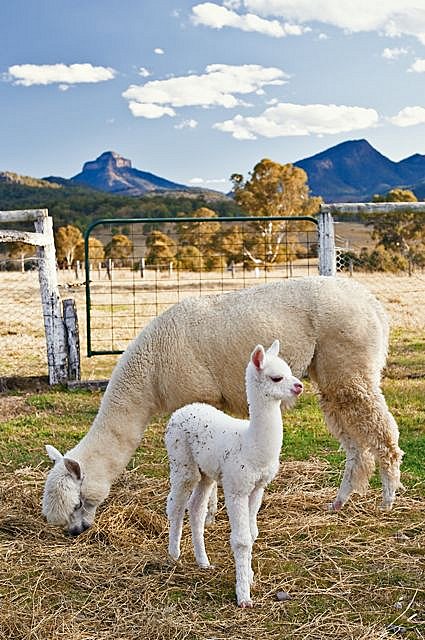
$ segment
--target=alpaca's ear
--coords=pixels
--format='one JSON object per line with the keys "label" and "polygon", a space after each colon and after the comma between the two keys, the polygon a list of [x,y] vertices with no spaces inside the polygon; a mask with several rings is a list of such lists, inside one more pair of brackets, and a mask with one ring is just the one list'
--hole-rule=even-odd
{"label": "alpaca's ear", "polygon": [[264,363],[265,353],[264,349],[262,345],[257,345],[253,352],[251,356],[251,360],[257,370],[262,370],[264,367]]}
{"label": "alpaca's ear", "polygon": [[56,463],[56,462],[61,461],[63,457],[61,453],[54,447],[50,445],[45,445],[45,447],[47,454],[52,461]]}
{"label": "alpaca's ear", "polygon": [[278,339],[275,339],[274,341],[267,351],[267,353],[273,356],[277,356],[279,355],[280,347],[280,343]]}
{"label": "alpaca's ear", "polygon": [[75,480],[80,481],[81,479],[81,469],[79,463],[75,460],[67,458],[64,458],[64,463],[66,468],[69,473]]}

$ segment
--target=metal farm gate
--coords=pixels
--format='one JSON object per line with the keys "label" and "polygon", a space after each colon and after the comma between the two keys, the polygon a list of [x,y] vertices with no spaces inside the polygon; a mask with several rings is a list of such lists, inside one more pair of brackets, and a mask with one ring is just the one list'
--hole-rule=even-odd
{"label": "metal farm gate", "polygon": [[290,277],[321,274],[330,275],[335,274],[335,262],[332,219],[328,212],[316,218],[305,216],[296,217],[164,218],[104,219],[93,222],[85,232],[86,303],[87,325],[87,356],[121,353],[146,324],[170,306],[188,296],[201,296],[233,290]]}

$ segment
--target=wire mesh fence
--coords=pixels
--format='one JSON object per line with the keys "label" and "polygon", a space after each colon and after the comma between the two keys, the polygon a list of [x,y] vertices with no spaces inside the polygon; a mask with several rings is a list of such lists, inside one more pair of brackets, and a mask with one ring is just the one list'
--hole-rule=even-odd
{"label": "wire mesh fence", "polygon": [[[87,299],[88,327],[88,350],[90,354],[120,353],[127,345],[148,322],[167,308],[188,296],[201,296],[229,291],[284,278],[318,274],[317,242],[317,223],[313,218],[300,218],[248,219],[178,219],[171,221],[155,220],[97,221],[87,235],[87,267],[90,280]],[[102,243],[108,257],[104,260],[95,260],[91,247],[97,251]]]}
{"label": "wire mesh fence", "polygon": [[47,364],[46,344],[38,274],[38,263],[36,257],[12,259],[0,256],[0,377],[21,375],[25,376],[46,374]]}

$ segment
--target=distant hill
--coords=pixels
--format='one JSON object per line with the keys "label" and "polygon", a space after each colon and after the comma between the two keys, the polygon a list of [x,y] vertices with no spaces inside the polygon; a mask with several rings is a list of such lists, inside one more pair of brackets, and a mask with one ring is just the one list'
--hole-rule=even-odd
{"label": "distant hill", "polygon": [[189,187],[171,181],[153,174],[133,168],[130,160],[124,158],[114,151],[108,151],[101,154],[96,160],[85,163],[81,172],[70,179],[70,182],[87,186],[106,192],[123,195],[138,196],[154,191],[192,191]]}
{"label": "distant hill", "polygon": [[53,181],[43,179],[39,179],[27,176],[22,176],[18,174],[11,172],[5,171],[7,172],[0,172],[0,183],[12,185],[22,185],[22,186],[38,188],[57,189],[61,187],[57,184]]}
{"label": "distant hill", "polygon": [[156,218],[173,217],[183,214],[189,216],[199,207],[209,207],[216,211],[219,216],[227,217],[241,214],[240,210],[232,198],[227,197],[219,192],[196,189],[182,191],[178,190],[156,190],[147,192],[141,196],[131,196],[102,191],[59,177],[52,177],[40,179],[23,176],[9,172],[0,173],[0,210],[11,210],[47,208],[52,216],[55,227],[70,224],[76,225],[82,230],[95,219],[106,218],[122,218],[135,217]]}
{"label": "distant hill", "polygon": [[392,188],[399,187],[409,188],[416,192],[416,187],[424,193],[425,181],[425,155],[416,154],[397,162],[392,161],[372,147],[366,139],[345,141],[318,154],[293,163],[305,170],[308,176],[308,182],[313,195],[319,195],[327,202],[344,202],[367,201],[371,199],[374,194],[386,192]]}

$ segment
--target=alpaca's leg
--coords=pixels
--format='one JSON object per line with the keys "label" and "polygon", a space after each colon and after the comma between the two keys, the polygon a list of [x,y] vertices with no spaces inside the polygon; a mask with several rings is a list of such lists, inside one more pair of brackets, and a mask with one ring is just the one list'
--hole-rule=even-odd
{"label": "alpaca's leg", "polygon": [[249,507],[250,529],[253,544],[258,537],[257,516],[258,512],[261,506],[264,492],[264,487],[255,488],[249,497]]}
{"label": "alpaca's leg", "polygon": [[252,551],[252,541],[250,529],[249,506],[249,501],[248,496],[241,496],[227,493],[224,487],[226,507],[230,521],[231,531],[231,546],[234,554],[236,573],[236,590],[237,602],[240,607],[244,608],[253,606],[250,594],[250,589],[251,569],[250,562]]}
{"label": "alpaca's leg", "polygon": [[205,548],[204,533],[205,522],[211,489],[215,482],[203,474],[200,481],[195,487],[189,500],[188,506],[192,535],[192,539],[195,556],[198,565],[203,568],[208,568],[210,564]]}
{"label": "alpaca's leg", "polygon": [[217,511],[217,483],[213,482],[212,484],[208,502],[208,506],[205,521],[205,525],[208,526],[215,522],[215,515]]}
{"label": "alpaca's leg", "polygon": [[171,479],[171,488],[167,500],[167,515],[170,523],[169,532],[169,546],[168,550],[169,554],[173,559],[177,560],[180,555],[180,544],[182,533],[184,517],[187,503],[195,482],[189,482],[187,478],[179,479],[177,476]]}
{"label": "alpaca's leg", "polygon": [[395,498],[396,489],[403,488],[400,478],[400,465],[403,454],[403,451],[398,446],[399,433],[397,423],[385,404],[387,420],[385,424],[387,428],[384,434],[384,447],[378,445],[375,449],[374,452],[379,464],[381,480],[383,487],[383,492],[382,507],[385,509],[391,509]]}
{"label": "alpaca's leg", "polygon": [[346,466],[342,483],[334,504],[335,509],[340,509],[354,491],[364,493],[373,470],[373,458],[378,459],[383,485],[383,507],[391,508],[397,490],[400,486],[400,464],[403,453],[398,446],[398,428],[379,389],[368,388],[366,383],[357,379],[350,385],[321,394],[321,403],[330,432],[342,443],[347,452]]}
{"label": "alpaca's leg", "polygon": [[369,480],[375,467],[375,461],[374,457],[369,450],[361,449],[352,441],[348,442],[343,437],[341,443],[346,453],[346,459],[344,472],[342,481],[335,500],[331,503],[330,508],[336,511],[340,510],[347,501],[352,493],[356,492],[363,496],[366,492],[369,485]]}
{"label": "alpaca's leg", "polygon": [[[258,536],[257,515],[261,505],[263,497],[264,491],[264,487],[255,488],[249,497],[249,519],[251,538],[253,544],[255,542]],[[249,560],[249,568],[250,584],[252,584],[254,577],[254,573],[252,569],[252,549]]]}

